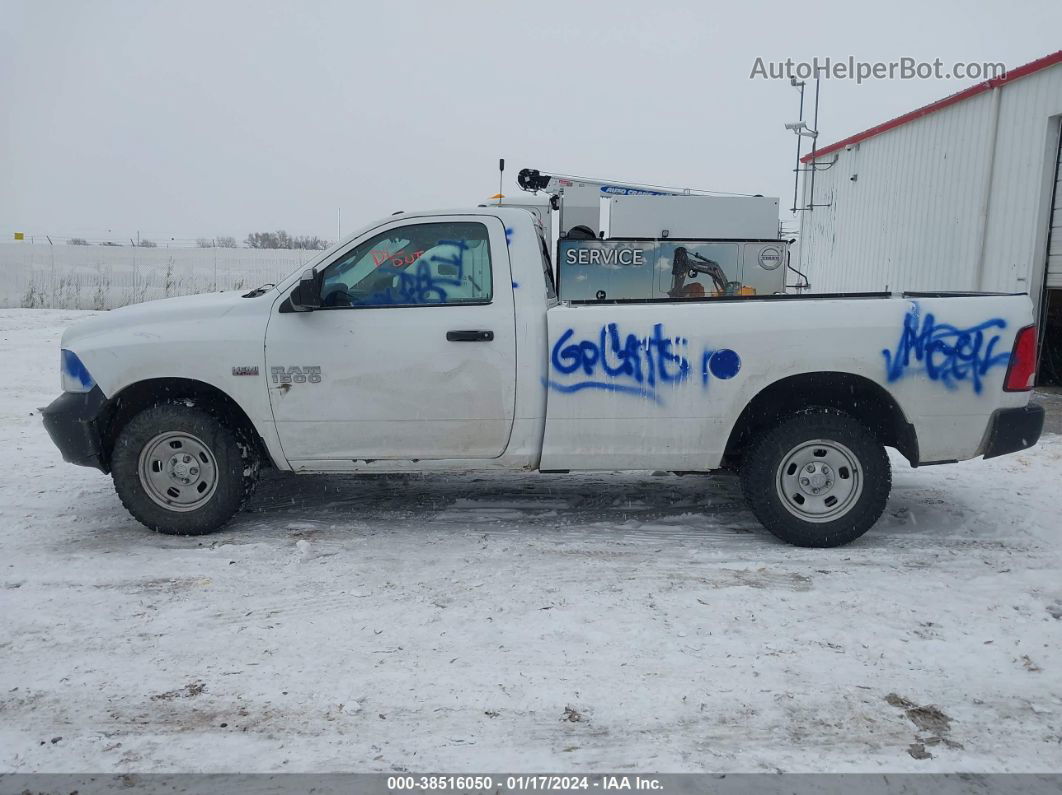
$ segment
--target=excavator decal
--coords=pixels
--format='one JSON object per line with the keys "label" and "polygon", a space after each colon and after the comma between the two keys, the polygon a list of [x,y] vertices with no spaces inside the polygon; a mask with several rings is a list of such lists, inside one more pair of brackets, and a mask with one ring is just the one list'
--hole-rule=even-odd
{"label": "excavator decal", "polygon": [[719,263],[696,252],[688,252],[686,247],[680,246],[675,249],[672,268],[672,284],[667,295],[672,298],[693,297],[703,297],[705,293],[702,285],[695,283],[686,285],[686,277],[695,278],[699,272],[708,275],[715,284],[715,296],[727,296],[739,294],[742,287],[741,281],[729,281]]}

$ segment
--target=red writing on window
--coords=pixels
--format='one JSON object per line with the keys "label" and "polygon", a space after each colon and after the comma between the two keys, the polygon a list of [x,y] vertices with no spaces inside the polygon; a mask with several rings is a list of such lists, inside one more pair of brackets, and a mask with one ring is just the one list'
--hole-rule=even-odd
{"label": "red writing on window", "polygon": [[396,255],[391,252],[384,250],[375,250],[371,252],[373,259],[374,267],[379,267],[385,263],[389,263],[392,267],[403,268],[413,264],[424,252],[422,250],[403,255]]}

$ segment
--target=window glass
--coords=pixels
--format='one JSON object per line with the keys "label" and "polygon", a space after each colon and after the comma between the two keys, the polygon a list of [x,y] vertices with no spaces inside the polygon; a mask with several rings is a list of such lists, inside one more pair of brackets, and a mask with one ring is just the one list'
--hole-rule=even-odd
{"label": "window glass", "polygon": [[485,224],[474,222],[447,222],[405,225],[379,234],[357,246],[324,269],[322,281],[322,305],[327,307],[489,303],[492,296],[492,278],[488,232]]}
{"label": "window glass", "polygon": [[546,294],[547,300],[557,299],[557,295],[554,282],[553,270],[548,246],[543,236],[539,233],[538,237],[542,259],[542,263],[546,286]]}

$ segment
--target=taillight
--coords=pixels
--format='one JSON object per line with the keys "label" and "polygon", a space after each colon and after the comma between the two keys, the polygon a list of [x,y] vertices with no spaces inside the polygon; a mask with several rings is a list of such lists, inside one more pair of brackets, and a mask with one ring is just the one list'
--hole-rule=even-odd
{"label": "taillight", "polygon": [[1035,378],[1037,361],[1036,350],[1037,344],[1037,330],[1035,325],[1030,325],[1019,330],[1016,336],[1004,384],[1004,391],[1027,391],[1033,388]]}

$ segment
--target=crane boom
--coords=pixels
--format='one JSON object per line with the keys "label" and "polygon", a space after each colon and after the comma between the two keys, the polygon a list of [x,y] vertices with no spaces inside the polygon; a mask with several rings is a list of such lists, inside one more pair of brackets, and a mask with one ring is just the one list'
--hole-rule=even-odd
{"label": "crane boom", "polygon": [[518,173],[517,181],[521,189],[534,193],[542,191],[557,195],[562,195],[573,187],[586,188],[596,188],[602,195],[685,195],[692,192],[686,189],[673,189],[645,186],[629,183],[567,175],[555,175],[545,174],[536,169],[524,169]]}
{"label": "crane boom", "polygon": [[573,233],[576,237],[593,238],[598,236],[600,224],[600,206],[602,197],[617,196],[678,196],[691,194],[690,190],[642,186],[637,184],[567,175],[543,173],[536,169],[525,168],[518,173],[517,182],[520,188],[531,193],[545,192],[549,194],[552,207],[561,211],[560,224],[560,233],[563,238]]}

